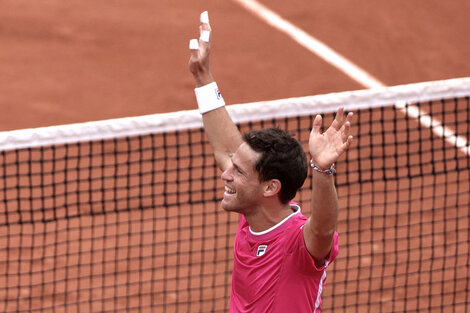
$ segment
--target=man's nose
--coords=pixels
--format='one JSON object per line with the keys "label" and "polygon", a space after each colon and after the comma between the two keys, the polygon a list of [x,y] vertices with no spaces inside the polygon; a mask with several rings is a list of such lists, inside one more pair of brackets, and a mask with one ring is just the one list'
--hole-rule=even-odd
{"label": "man's nose", "polygon": [[230,167],[226,169],[221,175],[221,179],[222,179],[226,181],[230,181],[232,180],[232,176],[231,176],[230,172],[232,168],[233,167]]}

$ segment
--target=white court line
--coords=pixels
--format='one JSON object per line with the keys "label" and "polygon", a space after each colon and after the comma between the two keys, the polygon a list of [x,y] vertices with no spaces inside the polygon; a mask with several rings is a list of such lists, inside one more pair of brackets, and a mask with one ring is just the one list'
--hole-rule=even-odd
{"label": "white court line", "polygon": [[323,43],[283,18],[276,13],[254,0],[233,0],[264,21],[273,27],[286,34],[299,44],[318,56],[328,63],[335,67],[360,84],[369,88],[382,87],[385,85],[365,71],[360,68],[333,50]]}
{"label": "white court line", "polygon": [[[239,4],[250,12],[276,29],[287,35],[292,39],[348,76],[366,88],[370,88],[385,87],[386,85],[356,65],[339,54],[323,43],[283,18],[279,15],[265,6],[254,0],[232,0]],[[401,104],[397,104],[396,107],[405,114],[419,120],[421,124],[427,127],[432,127],[433,132],[438,136],[444,137],[447,142],[455,146],[465,154],[470,156],[470,147],[466,138],[457,135],[451,130],[438,121],[433,119],[427,114],[416,106],[410,105],[406,108]]]}

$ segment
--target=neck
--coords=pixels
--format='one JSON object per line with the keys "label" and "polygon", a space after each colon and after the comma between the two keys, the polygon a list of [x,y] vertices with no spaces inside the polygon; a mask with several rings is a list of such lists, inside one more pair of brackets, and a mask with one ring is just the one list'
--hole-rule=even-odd
{"label": "neck", "polygon": [[264,206],[260,207],[251,214],[245,214],[245,218],[250,226],[251,230],[254,232],[261,232],[266,230],[276,225],[293,213],[293,211],[289,203],[285,204],[278,203],[277,205],[268,206]]}

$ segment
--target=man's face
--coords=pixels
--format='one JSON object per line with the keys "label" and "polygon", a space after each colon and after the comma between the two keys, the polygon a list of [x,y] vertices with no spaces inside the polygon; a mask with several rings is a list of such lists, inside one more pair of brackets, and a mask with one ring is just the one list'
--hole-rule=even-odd
{"label": "man's face", "polygon": [[255,169],[255,165],[261,154],[251,149],[248,144],[242,143],[232,157],[232,165],[222,173],[221,177],[225,183],[225,191],[222,203],[222,208],[227,211],[231,211],[241,213],[243,214],[248,213],[259,203],[263,196],[263,188],[258,179],[258,173]]}

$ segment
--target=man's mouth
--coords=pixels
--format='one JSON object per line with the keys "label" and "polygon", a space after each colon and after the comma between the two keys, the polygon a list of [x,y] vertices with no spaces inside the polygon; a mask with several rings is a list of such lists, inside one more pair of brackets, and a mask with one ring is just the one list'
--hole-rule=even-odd
{"label": "man's mouth", "polygon": [[228,194],[234,194],[236,193],[235,190],[227,186],[225,186],[225,193]]}

